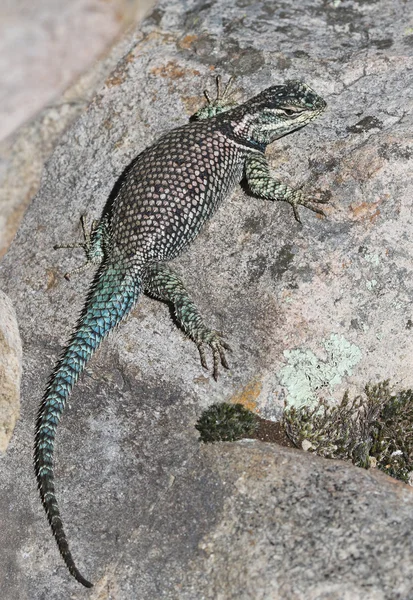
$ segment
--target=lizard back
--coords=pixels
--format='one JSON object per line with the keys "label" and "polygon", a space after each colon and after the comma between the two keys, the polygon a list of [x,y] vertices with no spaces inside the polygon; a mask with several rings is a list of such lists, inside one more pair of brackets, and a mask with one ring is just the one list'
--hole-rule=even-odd
{"label": "lizard back", "polygon": [[168,260],[174,258],[196,237],[205,221],[211,217],[221,202],[242,178],[246,151],[237,145],[222,132],[219,126],[220,116],[207,121],[190,123],[166,134],[153,146],[145,150],[131,163],[108,215],[108,222],[111,240],[111,251],[129,262],[141,264],[153,260]]}

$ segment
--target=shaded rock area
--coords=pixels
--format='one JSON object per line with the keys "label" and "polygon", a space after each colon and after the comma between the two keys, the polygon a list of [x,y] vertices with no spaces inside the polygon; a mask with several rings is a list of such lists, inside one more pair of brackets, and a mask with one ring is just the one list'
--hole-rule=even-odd
{"label": "shaded rock area", "polygon": [[[20,0],[0,6],[0,79],[2,83],[0,101],[0,257],[6,252],[30,201],[37,191],[44,163],[51,153],[56,142],[66,129],[82,112],[90,101],[94,93],[101,85],[131,44],[128,37],[118,40],[119,34],[150,5],[150,0],[141,0],[138,11],[136,0],[117,0],[107,3],[96,0],[84,0],[68,3],[64,0],[42,0],[34,4],[25,0]],[[107,57],[107,47],[115,43]],[[35,118],[28,120],[39,109],[40,113]],[[23,121],[27,121],[18,129],[14,129]],[[93,63],[98,56],[100,61]],[[80,78],[76,79],[86,69]]]}
{"label": "shaded rock area", "polygon": [[100,88],[108,74],[112,71],[131,43],[127,37],[117,44],[109,55],[100,61],[84,74],[57,99],[51,102],[32,120],[26,123],[4,141],[0,142],[0,257],[6,252],[17,230],[26,209],[38,189],[44,164],[57,142],[71,123],[77,119],[91,101],[96,89]]}
{"label": "shaded rock area", "polygon": [[15,311],[9,298],[0,290],[0,452],[4,452],[6,449],[13,432],[15,424],[20,415],[20,384],[22,368],[22,349]]}
{"label": "shaded rock area", "polygon": [[67,86],[99,58],[127,26],[143,15],[148,4],[147,0],[73,0],[69,3],[65,0],[38,0],[34,3],[29,0],[4,1],[0,6],[0,80],[2,84],[0,94],[0,141],[11,134],[16,127],[32,116],[46,104],[62,93]]}
{"label": "shaded rock area", "polygon": [[[326,461],[304,453],[261,443],[244,441],[231,445],[225,444],[203,447],[199,461],[216,475],[223,494],[214,524],[198,545],[198,552],[190,563],[188,576],[176,596],[188,600],[199,597],[211,599],[239,599],[350,600],[373,600],[385,598],[411,598],[411,579],[413,572],[413,542],[407,530],[413,526],[412,495],[409,488],[373,471],[367,472],[337,461]],[[164,515],[156,518],[160,531],[166,525]],[[174,491],[169,501],[172,507],[176,496]],[[188,498],[187,515],[192,515]],[[198,468],[196,477],[203,476]]]}
{"label": "shaded rock area", "polygon": [[[15,305],[25,351],[21,417],[0,470],[3,491],[1,501],[0,590],[3,599],[117,598],[195,598],[354,599],[407,600],[413,596],[412,559],[412,488],[379,474],[256,441],[201,447],[194,426],[204,407],[223,400],[239,402],[270,419],[278,416],[286,398],[292,403],[341,397],[346,387],[359,394],[366,382],[387,379],[404,388],[413,387],[412,241],[412,39],[406,2],[285,2],[226,0],[213,4],[169,0],[161,3],[125,44],[123,55],[76,123],[64,132],[44,170],[41,185],[0,268],[0,285]],[[73,553],[83,573],[96,584],[88,593],[70,577],[58,554],[38,498],[31,461],[35,417],[46,381],[81,309],[92,273],[83,273],[67,282],[62,275],[84,261],[80,251],[51,250],[55,244],[81,240],[80,214],[98,217],[117,178],[132,158],[164,132],[181,124],[201,105],[200,92],[216,73],[237,75],[239,98],[246,99],[268,86],[290,79],[303,79],[328,101],[328,111],[316,122],[271,146],[266,154],[282,180],[330,198],[327,220],[301,209],[302,227],[294,221],[290,207],[247,197],[241,188],[224,204],[186,254],[173,262],[209,324],[227,332],[232,349],[231,368],[217,383],[200,366],[197,350],[174,326],[167,307],[146,297],[92,360],[73,393],[59,428],[56,452],[56,488]]]}

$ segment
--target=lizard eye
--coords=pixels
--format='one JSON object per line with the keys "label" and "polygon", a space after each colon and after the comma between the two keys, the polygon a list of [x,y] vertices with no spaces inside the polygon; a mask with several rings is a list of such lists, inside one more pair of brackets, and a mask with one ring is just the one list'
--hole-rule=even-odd
{"label": "lizard eye", "polygon": [[297,116],[302,112],[301,110],[297,110],[290,108],[286,108],[284,109],[283,110],[284,114],[288,116]]}

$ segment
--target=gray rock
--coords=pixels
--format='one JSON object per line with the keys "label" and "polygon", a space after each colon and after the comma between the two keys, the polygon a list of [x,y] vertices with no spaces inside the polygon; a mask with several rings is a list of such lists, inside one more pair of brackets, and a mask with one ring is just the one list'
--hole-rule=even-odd
{"label": "gray rock", "polygon": [[0,271],[0,285],[15,302],[25,349],[25,373],[22,383],[23,413],[0,471],[3,487],[0,514],[5,515],[0,552],[2,599],[83,598],[85,593],[69,576],[57,552],[37,495],[31,463],[34,420],[47,378],[74,325],[92,276],[85,273],[67,283],[61,276],[84,260],[79,252],[52,251],[54,244],[80,240],[79,215],[98,216],[119,174],[132,158],[163,132],[182,123],[200,105],[199,92],[216,72],[237,75],[241,98],[248,98],[271,84],[300,77],[326,98],[330,108],[320,120],[269,148],[269,160],[282,179],[295,186],[309,179],[308,188],[332,196],[326,221],[302,209],[303,228],[294,222],[290,207],[246,197],[241,189],[225,204],[185,255],[174,262],[209,323],[227,332],[232,347],[231,370],[216,383],[200,367],[196,348],[177,331],[166,307],[146,297],[98,353],[74,391],[59,429],[56,452],[57,491],[72,550],[81,570],[97,584],[90,598],[353,598],[407,599],[413,597],[411,570],[411,488],[388,479],[301,453],[250,443],[200,449],[194,425],[203,408],[216,401],[242,401],[269,418],[278,415],[286,396],[293,402],[340,396],[347,386],[358,393],[367,381],[388,378],[405,387],[413,385],[411,218],[412,41],[406,30],[408,7],[402,0],[369,2],[277,4],[268,1],[228,0],[213,4],[169,0],[161,3],[131,40],[128,51],[76,123],[64,133],[46,167],[38,195],[31,204]]}
{"label": "gray rock", "polygon": [[110,2],[103,2],[99,0],[77,0],[69,3],[65,0],[37,0],[36,4],[28,0],[15,0],[0,3],[0,79],[2,83],[0,101],[0,141],[11,134],[16,128],[63,92],[68,85],[105,53],[107,49],[128,25],[141,16],[147,7],[148,0],[114,0]]}
{"label": "gray rock", "polygon": [[0,452],[5,452],[13,432],[16,422],[20,414],[20,385],[22,369],[22,347],[15,312],[13,308],[11,300],[0,290],[0,388],[1,392],[0,399]]}
{"label": "gray rock", "polygon": [[[54,147],[68,127],[76,120],[89,104],[97,89],[101,87],[118,62],[128,51],[132,42],[130,34],[125,36],[113,46],[110,53],[95,64],[71,85],[65,91],[59,98],[53,98],[39,113],[4,140],[0,141],[0,258],[5,254],[17,230],[25,211],[31,200],[38,190],[44,164],[51,154]],[[30,95],[30,89],[26,87],[22,95]],[[21,82],[22,87],[26,84]]]}
{"label": "gray rock", "polygon": [[[176,585],[176,597],[187,600],[196,598],[225,600],[229,599],[360,600],[381,600],[385,598],[411,598],[413,586],[411,582],[413,543],[409,530],[413,524],[413,500],[410,488],[376,471],[367,472],[337,461],[327,461],[297,451],[261,443],[245,441],[235,444],[223,444],[201,448],[200,463],[193,476],[203,478],[206,469],[210,470],[218,477],[217,486],[223,493],[218,502],[215,494],[216,510],[215,520],[209,517],[209,531],[200,541],[182,585]],[[156,519],[156,530],[167,533],[166,515],[159,513]],[[175,490],[168,501],[171,508],[179,497],[179,491]],[[187,498],[185,502],[188,519],[192,518],[191,499]],[[187,483],[177,484],[178,489]],[[186,524],[178,523],[184,529]]]}

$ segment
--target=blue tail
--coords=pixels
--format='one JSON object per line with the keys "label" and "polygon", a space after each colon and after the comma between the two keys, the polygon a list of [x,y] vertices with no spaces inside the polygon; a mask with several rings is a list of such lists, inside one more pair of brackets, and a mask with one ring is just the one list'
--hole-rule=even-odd
{"label": "blue tail", "polygon": [[61,554],[71,574],[87,588],[93,585],[83,577],[78,570],[71,555],[60,515],[55,492],[53,469],[53,453],[56,430],[70,393],[86,364],[107,334],[129,313],[136,303],[141,289],[141,283],[138,275],[119,267],[103,264],[98,272],[76,330],[56,367],[47,387],[37,418],[34,454],[35,468],[40,495]]}

